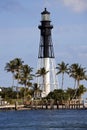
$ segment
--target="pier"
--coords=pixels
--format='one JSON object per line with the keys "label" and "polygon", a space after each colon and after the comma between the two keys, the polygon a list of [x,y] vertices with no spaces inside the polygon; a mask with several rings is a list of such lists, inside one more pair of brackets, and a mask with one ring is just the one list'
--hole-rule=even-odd
{"label": "pier", "polygon": [[27,108],[34,109],[86,109],[83,104],[72,104],[68,105],[64,104],[58,104],[60,105],[56,104],[50,105],[45,104],[43,105],[39,105],[27,106]]}
{"label": "pier", "polygon": [[24,105],[17,105],[17,107],[14,103],[14,105],[2,105],[0,106],[0,110],[19,110],[24,108]]}
{"label": "pier", "polygon": [[36,109],[34,110],[39,109],[45,109],[43,110],[48,109],[87,109],[87,106],[83,105],[85,104],[77,100],[74,100],[66,102],[59,103],[58,100],[56,103],[54,100],[46,101],[46,100],[42,102],[42,100],[40,103],[40,100],[35,100],[24,104],[18,105],[20,104],[6,105],[0,105],[0,110],[31,110]]}
{"label": "pier", "polygon": [[53,100],[49,101],[39,102],[36,100],[37,101],[33,101],[29,104],[28,104],[24,106],[30,109],[86,109],[87,107],[85,106],[83,105],[85,104],[77,100],[65,102],[63,103],[56,102]]}

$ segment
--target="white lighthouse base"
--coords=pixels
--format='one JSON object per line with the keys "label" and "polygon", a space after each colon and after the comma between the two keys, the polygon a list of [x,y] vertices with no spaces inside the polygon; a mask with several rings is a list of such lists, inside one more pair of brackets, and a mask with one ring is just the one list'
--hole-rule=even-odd
{"label": "white lighthouse base", "polygon": [[37,70],[40,70],[41,68],[45,68],[45,69],[47,73],[43,76],[37,77],[37,83],[39,88],[42,92],[41,95],[42,97],[46,97],[49,93],[55,89],[58,89],[58,83],[56,75],[56,69],[55,62],[54,58],[39,58],[38,61],[38,66]]}

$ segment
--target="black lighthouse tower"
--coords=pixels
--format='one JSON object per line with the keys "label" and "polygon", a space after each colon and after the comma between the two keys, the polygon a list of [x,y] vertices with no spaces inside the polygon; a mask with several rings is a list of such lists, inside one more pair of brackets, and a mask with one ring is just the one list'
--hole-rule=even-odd
{"label": "black lighthouse tower", "polygon": [[54,58],[54,54],[52,41],[51,34],[51,29],[54,27],[49,23],[51,22],[50,19],[50,12],[47,11],[45,7],[45,10],[41,13],[42,17],[41,25],[38,26],[39,30],[40,28],[41,35],[40,33],[41,37],[39,51],[38,59],[39,58]]}
{"label": "black lighthouse tower", "polygon": [[46,8],[45,8],[43,12],[41,14],[41,25],[38,26],[38,27],[40,30],[40,43],[39,47],[38,62],[39,60],[38,65],[38,69],[45,68],[45,69],[47,72],[42,78],[43,78],[44,78],[44,82],[43,83],[43,79],[42,79],[41,78],[40,76],[38,79],[38,84],[42,90],[42,95],[43,97],[47,95],[48,93],[54,89],[58,88],[57,87],[56,77],[55,66],[54,60],[55,60],[53,45],[52,40],[51,31],[53,28],[52,24],[51,26],[50,16],[50,12],[48,12]]}

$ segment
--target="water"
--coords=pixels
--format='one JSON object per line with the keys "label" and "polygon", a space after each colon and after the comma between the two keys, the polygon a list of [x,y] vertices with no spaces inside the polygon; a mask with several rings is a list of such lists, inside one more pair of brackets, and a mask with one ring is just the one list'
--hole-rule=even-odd
{"label": "water", "polygon": [[0,130],[87,130],[87,110],[27,110],[25,111],[0,111]]}

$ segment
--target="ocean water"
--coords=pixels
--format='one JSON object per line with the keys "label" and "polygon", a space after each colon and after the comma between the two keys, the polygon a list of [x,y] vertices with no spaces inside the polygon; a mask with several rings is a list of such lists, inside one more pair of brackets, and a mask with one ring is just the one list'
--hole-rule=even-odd
{"label": "ocean water", "polygon": [[0,111],[0,130],[87,130],[87,110],[24,110],[22,111]]}

